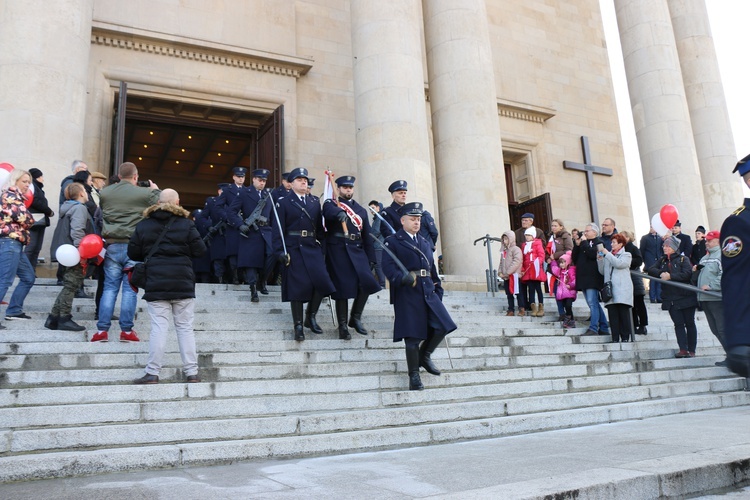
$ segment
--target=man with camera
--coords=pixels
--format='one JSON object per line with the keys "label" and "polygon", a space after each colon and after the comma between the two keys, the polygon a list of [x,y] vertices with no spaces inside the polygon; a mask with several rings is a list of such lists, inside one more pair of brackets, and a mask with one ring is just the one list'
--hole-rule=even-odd
{"label": "man with camera", "polygon": [[119,341],[124,342],[138,342],[139,340],[133,328],[138,294],[131,289],[127,275],[122,273],[124,269],[133,267],[134,262],[128,258],[127,251],[128,243],[137,223],[143,219],[143,210],[158,202],[160,190],[151,180],[139,182],[137,166],[133,163],[127,162],[119,166],[118,175],[120,182],[106,187],[99,193],[103,220],[102,236],[105,241],[106,253],[103,265],[104,275],[104,287],[100,303],[96,334],[92,337],[91,342],[107,342],[113,312],[119,289],[122,288],[121,309],[119,319],[121,330]]}

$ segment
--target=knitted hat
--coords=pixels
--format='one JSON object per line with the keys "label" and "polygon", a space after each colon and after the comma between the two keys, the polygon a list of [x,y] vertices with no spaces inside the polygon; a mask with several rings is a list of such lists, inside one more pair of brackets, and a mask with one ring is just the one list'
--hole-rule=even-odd
{"label": "knitted hat", "polygon": [[535,238],[536,238],[537,233],[535,228],[534,227],[530,227],[524,231],[524,235],[530,235]]}
{"label": "knitted hat", "polygon": [[572,253],[571,251],[567,251],[562,255],[561,255],[559,259],[560,261],[564,261],[567,265],[570,265],[572,261]]}
{"label": "knitted hat", "polygon": [[42,171],[36,168],[33,168],[29,169],[29,172],[34,180],[35,180],[44,175]]}
{"label": "knitted hat", "polygon": [[676,252],[679,249],[681,241],[675,236],[672,236],[664,240],[664,244],[668,245],[672,250]]}

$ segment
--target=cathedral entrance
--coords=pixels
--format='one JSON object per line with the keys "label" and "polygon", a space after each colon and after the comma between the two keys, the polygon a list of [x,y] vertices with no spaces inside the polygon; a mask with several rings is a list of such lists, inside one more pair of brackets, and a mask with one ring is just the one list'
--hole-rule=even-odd
{"label": "cathedral entrance", "polygon": [[269,115],[183,102],[158,99],[146,96],[128,94],[126,85],[122,84],[115,103],[115,119],[110,173],[116,173],[116,167],[123,162],[132,162],[138,166],[140,180],[151,180],[163,188],[173,188],[179,192],[182,205],[189,210],[203,207],[206,197],[216,195],[218,182],[232,182],[232,168],[240,165],[250,171],[258,167],[271,170],[269,188],[280,183],[282,155],[283,105]]}

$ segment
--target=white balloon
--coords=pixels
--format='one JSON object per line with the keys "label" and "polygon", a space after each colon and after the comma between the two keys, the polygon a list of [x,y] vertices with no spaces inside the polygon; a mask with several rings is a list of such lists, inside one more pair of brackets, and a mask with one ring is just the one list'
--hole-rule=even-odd
{"label": "white balloon", "polygon": [[69,244],[64,244],[57,248],[56,254],[57,262],[66,267],[72,267],[76,265],[80,262],[81,258],[78,249],[74,246]]}
{"label": "white balloon", "polygon": [[658,234],[663,237],[664,236],[671,232],[670,228],[667,228],[665,224],[662,222],[661,218],[660,213],[656,213],[651,220],[651,225]]}

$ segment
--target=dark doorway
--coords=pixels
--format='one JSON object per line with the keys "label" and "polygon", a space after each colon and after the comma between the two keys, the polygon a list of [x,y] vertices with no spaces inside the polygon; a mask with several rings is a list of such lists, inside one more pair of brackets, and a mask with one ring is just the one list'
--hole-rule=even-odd
{"label": "dark doorway", "polygon": [[[217,194],[217,183],[232,181],[232,168],[238,166],[253,170],[258,164],[258,131],[262,124],[271,136],[276,136],[276,155],[280,161],[281,133],[274,126],[284,127],[281,110],[269,115],[151,98],[127,93],[124,100],[119,92],[114,106],[125,106],[124,119],[116,119],[111,173],[115,173],[118,156],[137,165],[141,180],[151,179],[162,188],[174,188],[180,193],[181,203],[188,210],[203,207],[206,198]],[[281,170],[279,162],[277,169],[270,165],[262,166],[276,172]],[[278,176],[272,175],[272,184]],[[115,115],[120,118],[119,109]]]}

